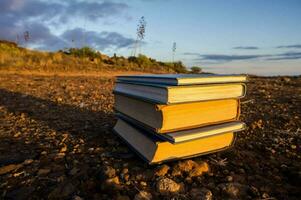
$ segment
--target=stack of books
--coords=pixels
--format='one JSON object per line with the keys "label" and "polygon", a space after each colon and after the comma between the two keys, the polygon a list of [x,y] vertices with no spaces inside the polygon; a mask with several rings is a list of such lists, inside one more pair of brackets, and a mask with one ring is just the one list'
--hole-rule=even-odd
{"label": "stack of books", "polygon": [[224,150],[232,146],[235,140],[236,132],[243,130],[246,124],[239,121],[240,109],[240,98],[244,97],[246,92],[246,85],[247,77],[242,75],[205,75],[183,74],[164,74],[160,75],[150,75],[118,76],[114,90],[115,102],[114,108],[118,119],[113,131],[119,136],[135,151],[144,159],[151,164],[171,160],[196,156]]}

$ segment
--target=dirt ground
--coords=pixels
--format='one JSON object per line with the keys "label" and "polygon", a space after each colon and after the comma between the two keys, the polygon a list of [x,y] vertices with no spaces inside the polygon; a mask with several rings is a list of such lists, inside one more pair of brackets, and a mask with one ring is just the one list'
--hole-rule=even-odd
{"label": "dirt ground", "polygon": [[[301,199],[301,77],[277,77],[273,78],[251,77],[248,86],[247,96],[242,101],[242,109],[241,120],[247,123],[247,129],[239,133],[234,148],[226,151],[186,160],[176,161],[150,167],[137,156],[111,131],[116,121],[112,109],[114,100],[112,93],[114,78],[109,76],[100,77],[92,76],[51,76],[0,74],[0,199],[117,199],[121,200],[134,199],[294,199]],[[191,170],[200,172],[192,175]]]}

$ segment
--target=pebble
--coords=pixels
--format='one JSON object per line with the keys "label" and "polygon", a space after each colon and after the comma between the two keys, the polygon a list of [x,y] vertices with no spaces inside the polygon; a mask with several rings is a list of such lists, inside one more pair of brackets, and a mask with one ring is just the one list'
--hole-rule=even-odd
{"label": "pebble", "polygon": [[231,176],[227,176],[226,179],[226,181],[231,182],[233,181],[233,177]]}
{"label": "pebble", "polygon": [[188,172],[192,170],[194,168],[198,166],[199,165],[195,162],[191,160],[187,160],[179,162],[177,166],[175,167],[178,167],[180,171],[184,172]]}
{"label": "pebble", "polygon": [[48,196],[49,199],[60,199],[65,198],[69,196],[75,192],[76,188],[71,182],[66,182],[62,183],[53,190],[52,190]]}
{"label": "pebble", "polygon": [[144,181],[142,181],[141,180],[140,185],[146,187],[147,185],[148,184]]}
{"label": "pebble", "polygon": [[45,175],[49,173],[50,173],[51,169],[40,169],[37,174],[40,175]]}
{"label": "pebble", "polygon": [[2,175],[18,169],[22,167],[24,165],[22,164],[12,164],[8,165],[5,166],[1,167],[0,168],[0,175]]}
{"label": "pebble", "polygon": [[116,176],[116,171],[113,167],[109,166],[106,166],[102,168],[102,175],[108,178],[112,178],[112,177]]}
{"label": "pebble", "polygon": [[223,183],[218,185],[218,188],[220,188],[223,194],[232,198],[236,199],[237,198],[241,198],[247,196],[248,186],[243,185],[239,183]]}
{"label": "pebble", "polygon": [[32,159],[26,159],[23,163],[24,165],[28,165],[32,163],[33,163],[34,160]]}
{"label": "pebble", "polygon": [[152,198],[152,196],[149,192],[145,191],[139,191],[139,193],[135,195],[135,196],[134,200],[151,200]]}
{"label": "pebble", "polygon": [[192,200],[211,200],[213,199],[213,195],[211,191],[209,189],[205,188],[192,188],[190,192],[190,196],[192,197]]}
{"label": "pebble", "polygon": [[159,192],[161,194],[167,194],[178,193],[181,189],[181,185],[177,183],[171,179],[167,178],[161,178],[161,180],[160,178],[158,182],[157,180],[156,186],[157,192]]}
{"label": "pebble", "polygon": [[192,177],[200,176],[205,173],[209,172],[210,168],[209,170],[209,166],[208,163],[204,162],[202,162],[202,163],[196,166],[189,172],[189,176]]}
{"label": "pebble", "polygon": [[170,168],[168,165],[165,164],[161,166],[155,171],[155,175],[161,177],[161,176],[165,176],[168,172]]}
{"label": "pebble", "polygon": [[78,173],[80,170],[78,168],[74,167],[75,168],[72,168],[69,172],[70,175],[74,175]]}
{"label": "pebble", "polygon": [[116,176],[117,177],[110,178],[105,180],[105,187],[109,187],[107,186],[112,187],[118,187],[119,184],[120,186],[120,182],[118,177]]}

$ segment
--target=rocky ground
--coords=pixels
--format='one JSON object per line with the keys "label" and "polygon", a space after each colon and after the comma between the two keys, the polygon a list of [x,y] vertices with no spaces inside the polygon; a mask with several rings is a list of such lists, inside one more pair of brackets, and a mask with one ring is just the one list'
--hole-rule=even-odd
{"label": "rocky ground", "polygon": [[242,100],[242,120],[247,123],[248,128],[239,134],[234,148],[227,151],[182,161],[177,161],[155,166],[149,166],[127,148],[111,131],[116,120],[112,112],[113,100],[112,91],[114,78],[13,75],[0,74],[0,199],[116,199],[120,200],[137,199],[274,199],[301,199],[301,77],[295,78],[282,77],[276,78],[259,78],[253,77],[249,83],[247,97]]}

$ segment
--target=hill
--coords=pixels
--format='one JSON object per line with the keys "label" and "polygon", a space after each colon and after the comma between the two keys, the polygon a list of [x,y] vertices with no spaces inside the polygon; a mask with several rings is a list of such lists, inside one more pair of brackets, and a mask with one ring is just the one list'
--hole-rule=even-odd
{"label": "hill", "polygon": [[77,48],[71,48],[54,52],[44,52],[36,50],[32,50],[21,47],[19,47],[16,43],[7,41],[0,40],[0,70],[11,71],[25,71],[52,72],[88,72],[111,71],[135,71],[157,73],[186,73],[187,71],[186,67],[180,62],[171,63],[161,62],[143,55],[139,55],[138,57],[131,57],[127,58],[115,55],[111,57],[107,56],[89,47]]}

